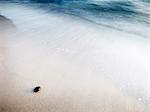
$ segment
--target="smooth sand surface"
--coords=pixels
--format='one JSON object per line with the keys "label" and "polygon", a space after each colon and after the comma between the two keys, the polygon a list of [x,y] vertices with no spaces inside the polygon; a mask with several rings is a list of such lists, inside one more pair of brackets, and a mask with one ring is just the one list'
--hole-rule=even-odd
{"label": "smooth sand surface", "polygon": [[[78,19],[71,18],[53,14],[48,14],[40,10],[36,10],[27,7],[12,5],[8,7],[3,5],[1,9],[1,13],[12,20],[16,27],[16,31],[11,31],[1,32],[0,39],[0,82],[0,112],[150,112],[150,109],[148,105],[149,93],[149,89],[148,85],[149,79],[149,61],[147,56],[149,56],[149,40],[135,35],[113,30],[102,26],[96,26]],[[41,91],[37,93],[32,93],[35,86],[41,86]],[[147,100],[147,104],[143,102]]]}

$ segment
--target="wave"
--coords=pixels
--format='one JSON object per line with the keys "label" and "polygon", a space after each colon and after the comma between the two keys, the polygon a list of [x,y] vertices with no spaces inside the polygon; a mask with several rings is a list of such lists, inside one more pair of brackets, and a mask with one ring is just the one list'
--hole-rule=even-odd
{"label": "wave", "polygon": [[63,13],[72,15],[77,16],[83,19],[96,24],[98,25],[102,25],[111,28],[124,31],[145,37],[149,37],[150,35],[149,29],[150,25],[150,1],[148,0],[8,0],[6,1],[12,2],[23,3],[29,5],[36,6],[45,10],[51,11],[55,11],[57,13]]}

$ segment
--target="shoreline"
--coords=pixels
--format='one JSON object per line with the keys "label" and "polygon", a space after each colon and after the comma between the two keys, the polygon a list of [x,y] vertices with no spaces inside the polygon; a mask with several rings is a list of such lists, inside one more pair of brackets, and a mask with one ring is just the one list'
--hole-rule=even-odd
{"label": "shoreline", "polygon": [[[6,38],[4,47],[6,48],[7,54],[7,60],[4,60],[9,71],[9,74],[2,74],[8,80],[2,85],[5,85],[2,92],[3,93],[0,97],[4,103],[0,102],[2,105],[0,108],[2,112],[13,112],[26,111],[39,112],[43,111],[46,112],[51,111],[64,112],[68,111],[75,112],[81,112],[85,111],[92,112],[98,112],[100,111],[109,112],[113,111],[118,112],[149,112],[149,107],[140,102],[137,97],[141,98],[146,93],[141,93],[136,96],[136,92],[140,90],[142,92],[146,90],[146,81],[147,75],[145,72],[145,66],[146,58],[145,60],[146,47],[145,45],[146,39],[140,38],[134,35],[127,34],[123,32],[116,31],[108,29],[101,29],[97,30],[93,25],[83,23],[80,21],[55,15],[48,14],[25,7],[19,7],[5,10],[2,14],[6,14],[13,21],[17,28],[17,34],[16,32]],[[30,90],[39,84],[42,88],[39,94],[33,94]],[[139,90],[135,91],[138,87]],[[18,12],[15,14],[12,12]]]}

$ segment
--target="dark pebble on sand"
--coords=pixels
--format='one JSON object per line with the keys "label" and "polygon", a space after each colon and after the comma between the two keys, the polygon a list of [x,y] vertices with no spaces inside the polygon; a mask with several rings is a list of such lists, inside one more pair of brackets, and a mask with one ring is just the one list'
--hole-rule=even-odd
{"label": "dark pebble on sand", "polygon": [[42,87],[38,86],[34,88],[33,92],[37,93],[38,92],[42,89],[40,88]]}

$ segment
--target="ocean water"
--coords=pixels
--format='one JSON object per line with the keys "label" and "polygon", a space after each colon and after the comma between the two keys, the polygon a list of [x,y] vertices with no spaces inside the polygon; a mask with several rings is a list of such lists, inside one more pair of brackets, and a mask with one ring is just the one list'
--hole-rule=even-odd
{"label": "ocean water", "polygon": [[150,1],[148,0],[5,0],[5,2],[12,2],[35,6],[36,7],[41,8],[47,11],[53,11],[56,13],[63,13],[71,15],[80,17],[80,18],[98,25],[102,25],[106,27],[131,33],[142,36],[142,37],[149,38],[150,36]]}

